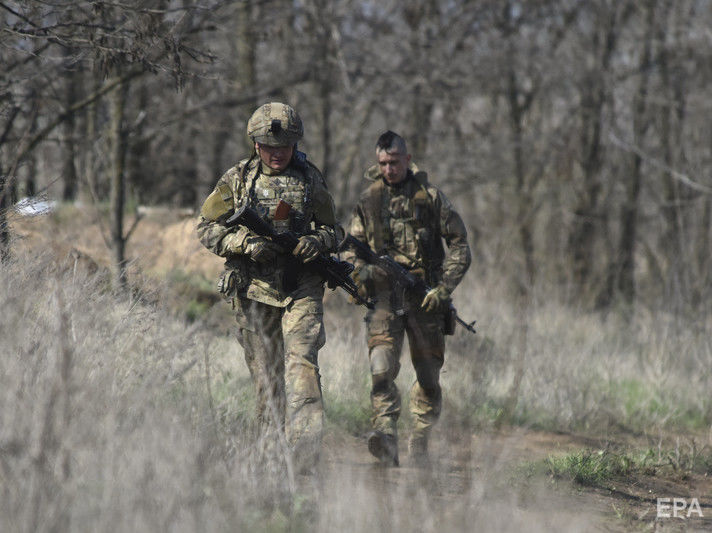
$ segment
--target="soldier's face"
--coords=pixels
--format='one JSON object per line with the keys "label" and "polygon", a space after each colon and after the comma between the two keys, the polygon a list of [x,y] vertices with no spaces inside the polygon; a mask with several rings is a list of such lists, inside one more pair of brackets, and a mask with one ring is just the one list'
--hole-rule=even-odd
{"label": "soldier's face", "polygon": [[403,181],[406,177],[409,163],[411,158],[410,154],[404,154],[392,152],[390,153],[383,150],[377,152],[379,170],[387,182],[392,185]]}
{"label": "soldier's face", "polygon": [[255,148],[263,163],[274,170],[281,171],[285,169],[290,163],[294,150],[294,146],[271,146],[259,143],[255,143]]}

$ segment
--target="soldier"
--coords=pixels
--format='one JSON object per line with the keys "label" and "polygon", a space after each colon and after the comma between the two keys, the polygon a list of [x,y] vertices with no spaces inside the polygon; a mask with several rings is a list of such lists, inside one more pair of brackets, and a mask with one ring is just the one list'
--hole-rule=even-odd
{"label": "soldier", "polygon": [[[371,398],[373,413],[373,430],[367,436],[368,450],[384,463],[398,465],[397,423],[401,407],[399,392],[395,383],[400,367],[399,361],[404,335],[408,336],[411,359],[417,378],[410,392],[410,408],[414,421],[408,447],[412,461],[421,463],[427,460],[428,438],[432,427],[440,415],[442,401],[439,374],[444,361],[444,323],[452,292],[462,279],[472,261],[464,224],[444,194],[427,180],[427,175],[414,165],[403,138],[389,130],[380,136],[376,145],[377,165],[367,170],[365,178],[373,182],[362,195],[354,211],[350,226],[350,234],[367,245],[378,255],[386,254],[432,288],[423,298],[407,292],[378,267],[364,262],[352,249],[344,255],[355,264],[354,278],[366,295],[376,299],[376,307],[366,314],[368,347],[372,380]],[[442,242],[443,238],[449,249],[446,255]]]}
{"label": "soldier", "polygon": [[[226,267],[217,287],[235,309],[238,327],[238,336],[257,394],[257,417],[261,424],[285,432],[297,469],[308,472],[317,462],[323,426],[323,408],[317,354],[325,342],[322,299],[324,291],[322,278],[302,266],[322,254],[335,251],[344,234],[335,217],[334,204],[319,170],[307,160],[296,144],[303,136],[302,120],[292,107],[281,103],[267,103],[257,109],[247,123],[247,134],[254,146],[252,156],[242,160],[220,178],[214,190],[202,206],[198,230],[199,239],[209,250],[226,259]],[[275,242],[253,233],[244,226],[228,227],[224,224],[230,213],[247,204],[280,231],[290,230],[299,236],[299,245],[288,255]],[[287,215],[277,212],[281,200],[292,206]]]}

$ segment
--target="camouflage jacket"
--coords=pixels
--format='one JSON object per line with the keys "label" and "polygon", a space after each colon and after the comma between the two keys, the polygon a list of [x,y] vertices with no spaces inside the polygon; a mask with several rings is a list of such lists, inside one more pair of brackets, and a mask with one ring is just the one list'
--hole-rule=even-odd
{"label": "camouflage jacket", "polygon": [[[203,205],[197,228],[199,239],[212,252],[226,259],[226,273],[232,276],[228,296],[240,295],[271,305],[283,307],[293,300],[314,292],[322,283],[321,278],[296,264],[289,253],[279,257],[273,264],[258,264],[250,260],[245,252],[246,240],[252,233],[243,226],[228,228],[223,223],[229,213],[248,203],[279,231],[291,230],[298,235],[312,234],[317,236],[327,252],[334,252],[343,237],[343,230],[336,221],[333,201],[319,170],[305,159],[304,153],[297,152],[289,166],[283,172],[277,172],[262,164],[257,156],[241,161],[222,176]],[[293,206],[287,219],[274,221],[275,211],[281,199]],[[227,293],[229,287],[218,284],[223,293]]]}
{"label": "camouflage jacket", "polygon": [[[432,286],[441,284],[451,291],[460,283],[471,262],[471,255],[464,223],[444,194],[436,187],[428,183],[426,174],[411,163],[405,182],[395,185],[388,185],[375,165],[366,172],[365,178],[374,181],[363,193],[353,213],[349,229],[350,233],[380,255],[385,253]],[[347,251],[344,258],[355,263],[357,273],[364,263],[351,251]],[[447,255],[443,246],[443,239],[447,245]]]}

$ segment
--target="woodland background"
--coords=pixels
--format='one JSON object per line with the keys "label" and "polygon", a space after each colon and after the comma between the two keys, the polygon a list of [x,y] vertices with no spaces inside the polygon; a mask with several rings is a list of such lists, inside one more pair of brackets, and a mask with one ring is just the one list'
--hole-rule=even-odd
{"label": "woodland background", "polygon": [[501,272],[517,298],[529,301],[536,287],[588,309],[642,303],[694,314],[707,309],[709,301],[712,140],[708,89],[712,72],[712,4],[706,0],[454,0],[372,1],[368,0],[154,1],[4,1],[0,2],[0,234],[5,255],[9,252],[8,209],[20,197],[42,194],[57,200],[103,206],[106,240],[112,251],[115,282],[125,283],[125,244],[131,233],[130,220],[138,205],[156,204],[197,209],[221,173],[250,151],[243,129],[251,112],[264,101],[279,100],[293,104],[305,122],[306,134],[301,147],[324,172],[344,224],[362,187],[362,171],[372,163],[375,138],[388,127],[406,136],[414,160],[455,203],[470,229],[478,278]]}
{"label": "woodland background", "polygon": [[[0,530],[5,531],[470,531],[671,531],[712,529],[712,325],[711,321],[712,123],[708,88],[712,79],[712,2],[705,0],[382,0],[138,1],[0,0]],[[405,411],[400,421],[402,467],[379,470],[362,438],[370,426],[370,382],[362,310],[348,303],[342,293],[327,291],[325,301],[326,346],[319,353],[326,419],[324,454],[317,476],[296,476],[288,451],[265,446],[254,422],[254,391],[235,336],[232,309],[216,295],[215,280],[222,261],[202,247],[194,234],[197,210],[222,173],[250,152],[244,123],[259,104],[279,99],[296,107],[306,124],[302,148],[324,173],[342,222],[347,224],[380,133],[389,128],[406,136],[414,160],[453,202],[467,224],[474,263],[453,296],[460,315],[477,321],[475,337],[460,328],[449,340],[442,373],[444,412],[432,441],[432,469],[413,469],[404,451],[411,421]],[[655,498],[698,498],[705,517],[659,519]],[[47,216],[28,216],[16,203],[26,196],[57,204]],[[404,353],[398,384],[406,406],[414,373]]]}

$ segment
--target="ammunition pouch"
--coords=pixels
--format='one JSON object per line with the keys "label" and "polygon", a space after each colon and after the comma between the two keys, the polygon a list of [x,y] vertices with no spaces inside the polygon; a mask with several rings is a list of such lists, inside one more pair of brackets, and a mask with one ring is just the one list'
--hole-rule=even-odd
{"label": "ammunition pouch", "polygon": [[229,300],[233,298],[236,293],[235,288],[236,284],[235,279],[235,275],[234,271],[230,270],[226,270],[218,277],[217,288],[218,292],[222,295],[224,299]]}
{"label": "ammunition pouch", "polygon": [[217,287],[218,291],[226,301],[230,301],[236,297],[239,292],[248,286],[250,280],[248,270],[248,266],[243,259],[231,259],[225,262],[225,269],[218,278]]}
{"label": "ammunition pouch", "polygon": [[443,335],[453,335],[455,331],[456,327],[457,312],[453,305],[449,305],[446,309],[444,313],[443,330]]}

